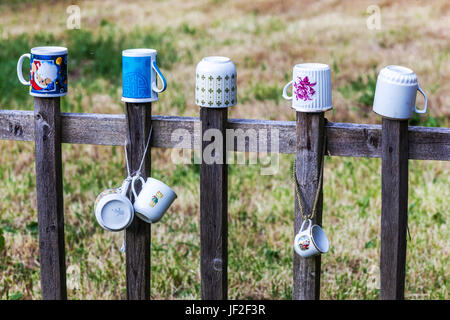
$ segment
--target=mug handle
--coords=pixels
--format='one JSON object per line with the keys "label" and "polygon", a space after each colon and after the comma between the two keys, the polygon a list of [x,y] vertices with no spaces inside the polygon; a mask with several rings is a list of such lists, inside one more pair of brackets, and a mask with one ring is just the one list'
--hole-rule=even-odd
{"label": "mug handle", "polygon": [[[299,233],[307,229],[311,226],[312,222],[311,219],[308,219],[304,220],[301,226],[301,227],[298,232]],[[306,229],[303,229],[304,226],[307,221],[308,223],[308,225]]]}
{"label": "mug handle", "polygon": [[158,89],[156,85],[156,81],[152,83],[152,90],[156,92],[156,93],[160,93],[166,90],[167,86],[167,82],[165,78],[160,70],[156,64],[156,62],[154,59],[152,62],[152,67],[163,82],[163,85],[161,89]]}
{"label": "mug handle", "polygon": [[136,192],[135,189],[135,183],[137,179],[141,179],[140,180],[142,184],[142,187],[145,183],[145,179],[143,178],[139,175],[133,177],[131,182],[132,190],[134,197],[135,202],[137,198],[138,197]]}
{"label": "mug handle", "polygon": [[421,110],[416,107],[418,106],[415,106],[415,112],[421,114],[422,114],[426,113],[427,109],[427,97],[423,91],[420,87],[420,85],[418,85],[418,90],[423,96],[425,100],[425,102],[424,109]]}
{"label": "mug handle", "polygon": [[20,82],[25,85],[30,85],[30,81],[26,81],[23,76],[22,70],[23,60],[26,58],[31,59],[31,55],[28,53],[24,54],[19,58],[17,65],[17,74]]}
{"label": "mug handle", "polygon": [[132,180],[131,178],[126,178],[128,179],[125,179],[121,187],[120,186],[121,191],[121,195],[124,196],[126,196],[127,192],[128,192],[129,186]]}
{"label": "mug handle", "polygon": [[284,89],[283,90],[283,98],[287,100],[292,100],[293,98],[293,96],[288,96],[287,93],[287,89],[293,84],[293,80],[291,81],[285,85]]}

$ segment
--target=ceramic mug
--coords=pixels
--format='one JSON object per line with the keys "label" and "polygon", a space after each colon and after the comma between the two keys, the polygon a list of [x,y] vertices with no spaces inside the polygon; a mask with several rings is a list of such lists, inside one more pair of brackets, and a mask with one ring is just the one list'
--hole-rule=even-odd
{"label": "ceramic mug", "polygon": [[[158,93],[165,91],[167,87],[167,83],[165,78],[157,65],[157,51],[153,49],[138,48],[140,49],[127,49],[122,52],[122,69],[123,90],[122,101],[127,102],[153,102],[158,100]],[[161,90],[157,86],[157,77],[158,75],[162,82]]]}
{"label": "ceramic mug", "polygon": [[126,179],[120,188],[106,190],[99,194],[95,201],[94,210],[97,221],[103,228],[109,231],[120,231],[128,227],[131,223],[134,217],[134,209],[132,204],[126,195],[132,179]]}
{"label": "ceramic mug", "polygon": [[[158,180],[150,177],[145,181],[142,177],[138,176],[133,178],[132,186],[132,190],[135,198],[134,207],[137,216],[148,223],[153,223],[159,221],[177,196],[173,190],[165,184]],[[138,196],[135,190],[135,183],[138,178],[142,183],[142,188]]]}
{"label": "ceramic mug", "polygon": [[[283,90],[283,98],[287,100],[292,100],[292,108],[297,111],[306,112],[323,112],[332,109],[331,69],[328,65],[320,63],[302,63],[294,66],[293,71],[293,80],[286,84]],[[292,86],[292,95],[288,96],[287,91],[290,86]]]}
{"label": "ceramic mug", "polygon": [[196,70],[196,80],[195,101],[198,106],[212,108],[224,108],[233,106],[237,104],[236,67],[229,57],[216,56],[204,57],[197,65]]}
{"label": "ceramic mug", "polygon": [[[324,253],[326,253],[329,249],[329,243],[327,237],[325,233],[321,227],[317,225],[313,225],[311,219],[306,219],[308,220],[304,220],[299,231],[296,236],[294,242],[294,249],[297,254],[304,258],[306,258]],[[308,226],[304,229],[305,225],[308,221]]]}
{"label": "ceramic mug", "polygon": [[[379,74],[377,80],[373,108],[374,112],[384,117],[392,119],[408,119],[412,116],[414,112],[421,114],[425,113],[427,110],[427,97],[420,87],[418,83],[416,74],[410,69],[402,66],[391,65],[382,69]],[[417,90],[424,96],[425,100],[424,109],[418,109],[415,105]]]}
{"label": "ceramic mug", "polygon": [[[30,95],[38,97],[54,97],[65,96],[67,93],[67,55],[68,51],[66,47],[48,46],[36,47],[31,49],[31,53],[24,54],[19,58],[17,66],[17,74],[20,82],[25,85],[29,86],[29,91]],[[30,59],[30,70],[29,81],[25,80],[23,76],[22,69],[23,62],[26,58]]]}

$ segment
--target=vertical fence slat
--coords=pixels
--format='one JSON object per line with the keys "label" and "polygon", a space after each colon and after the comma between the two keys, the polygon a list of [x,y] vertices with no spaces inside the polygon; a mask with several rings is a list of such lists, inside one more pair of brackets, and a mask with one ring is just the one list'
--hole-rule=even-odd
{"label": "vertical fence slat", "polygon": [[[325,122],[324,113],[310,113],[296,112],[296,131],[297,139],[296,146],[297,150],[296,157],[296,173],[300,191],[305,208],[305,213],[309,213],[312,209],[320,175],[320,167],[323,160],[322,156],[325,130]],[[294,251],[293,274],[293,299],[298,300],[318,300],[320,297],[320,281],[321,259],[320,255],[318,256],[305,259],[300,257]],[[300,228],[303,221],[298,204],[297,197],[295,200],[295,211],[294,234],[296,234]],[[317,211],[313,221],[314,224],[322,225],[322,214],[323,198],[321,189],[317,207]]]}
{"label": "vertical fence slat", "polygon": [[[149,223],[147,223],[135,216],[134,220],[126,230],[126,268],[127,300],[146,300],[150,299],[150,260],[151,228]],[[128,142],[127,151],[131,172],[138,169],[143,156],[147,140],[151,126],[151,103],[126,103],[127,133]],[[145,179],[151,175],[151,148],[149,147],[147,153],[141,172]],[[141,188],[141,184],[137,181],[136,186],[136,192],[140,192]]]}
{"label": "vertical fence slat", "polygon": [[[226,162],[226,154],[225,150],[226,142],[226,129],[228,116],[226,108],[221,109],[201,108],[200,115],[202,126],[202,136],[209,129],[218,129],[222,134],[223,140],[221,154],[218,155],[222,163],[206,164],[203,157],[200,172],[200,225],[201,247],[201,291],[202,299],[209,300],[226,300],[228,288],[227,282],[228,250],[227,252],[228,230],[227,218],[228,194],[228,170]],[[202,158],[204,149],[212,142],[208,141],[202,141]],[[220,152],[219,149],[214,152]]]}
{"label": "vertical fence slat", "polygon": [[408,196],[408,121],[391,120],[382,118],[382,202],[381,225],[380,281],[380,299],[404,299],[404,287],[405,277],[407,238],[406,240],[407,224]]}
{"label": "vertical fence slat", "polygon": [[35,151],[38,222],[41,286],[42,298],[46,300],[67,300],[65,254],[63,196],[61,140],[60,98],[42,98],[34,97],[35,132]]}

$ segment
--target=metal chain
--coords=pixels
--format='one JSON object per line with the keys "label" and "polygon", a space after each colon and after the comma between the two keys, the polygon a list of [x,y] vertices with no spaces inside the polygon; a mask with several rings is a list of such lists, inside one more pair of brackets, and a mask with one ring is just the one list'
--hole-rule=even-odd
{"label": "metal chain", "polygon": [[296,175],[296,156],[294,159],[292,171],[292,180],[295,186],[295,190],[298,204],[300,209],[300,213],[304,220],[311,219],[315,216],[321,188],[322,187],[322,183],[324,164],[324,156],[325,154],[327,141],[326,140],[326,134],[324,137],[322,156],[321,167],[320,165],[319,181],[314,200],[311,214],[305,216],[304,210],[304,206],[299,187],[298,182]]}

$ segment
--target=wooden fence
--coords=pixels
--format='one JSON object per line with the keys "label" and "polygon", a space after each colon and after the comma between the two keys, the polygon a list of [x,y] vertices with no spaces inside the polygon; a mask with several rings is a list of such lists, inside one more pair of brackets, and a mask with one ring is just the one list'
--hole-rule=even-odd
{"label": "wooden fence", "polygon": [[[98,145],[123,145],[126,138],[130,142],[127,149],[132,171],[138,168],[149,131],[152,126],[151,148],[175,148],[203,150],[210,142],[203,142],[199,135],[207,129],[218,129],[223,135],[223,146],[227,146],[225,129],[267,130],[269,150],[259,150],[259,143],[230,144],[230,151],[245,152],[269,151],[296,155],[297,165],[296,172],[305,206],[311,208],[318,183],[324,142],[327,156],[382,157],[382,197],[381,220],[380,299],[404,299],[408,186],[408,159],[431,160],[450,160],[450,128],[408,127],[408,122],[383,119],[382,125],[335,123],[328,122],[322,113],[297,113],[295,122],[239,119],[228,119],[227,109],[201,109],[199,118],[185,117],[151,116],[151,103],[138,104],[126,103],[126,115],[60,113],[60,98],[34,98],[34,111],[0,110],[0,140],[34,141],[36,145],[36,168],[41,284],[43,299],[67,299],[65,257],[61,143],[93,144]],[[202,299],[227,299],[227,231],[227,181],[228,175],[227,164],[201,164],[200,177],[200,207],[201,293]],[[126,232],[126,278],[128,299],[150,299],[150,225],[139,219],[135,219]],[[321,257],[303,259],[293,253],[293,299],[319,299]],[[172,132],[177,129],[184,129],[196,138],[187,141],[172,141]],[[303,220],[296,204],[292,238],[299,228]],[[278,150],[270,150],[272,130],[279,130]],[[150,152],[148,152],[142,171],[145,176],[151,176]],[[322,195],[320,195],[317,213],[313,222],[322,224]],[[195,130],[196,125],[201,126],[201,130]]]}

